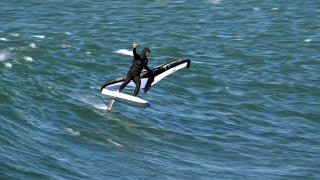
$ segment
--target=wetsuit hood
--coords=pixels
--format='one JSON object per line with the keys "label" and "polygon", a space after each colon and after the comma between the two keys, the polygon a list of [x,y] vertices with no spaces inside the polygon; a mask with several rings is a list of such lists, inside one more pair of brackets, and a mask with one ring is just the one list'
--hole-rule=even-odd
{"label": "wetsuit hood", "polygon": [[144,48],[142,51],[142,55],[141,53],[142,57],[146,57],[147,52],[151,54],[151,50],[148,48]]}

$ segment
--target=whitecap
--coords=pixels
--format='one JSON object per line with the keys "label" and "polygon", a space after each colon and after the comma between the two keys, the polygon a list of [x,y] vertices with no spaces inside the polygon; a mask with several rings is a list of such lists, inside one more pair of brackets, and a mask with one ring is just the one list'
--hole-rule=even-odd
{"label": "whitecap", "polygon": [[275,85],[282,85],[284,83],[279,82],[271,81],[273,82],[269,82],[266,84]]}
{"label": "whitecap", "polygon": [[133,52],[129,50],[125,49],[120,49],[114,52],[117,53],[125,55],[132,56],[133,56]]}
{"label": "whitecap", "polygon": [[260,8],[258,7],[253,7],[253,10],[256,11],[260,11]]}
{"label": "whitecap", "polygon": [[6,53],[4,53],[0,52],[0,61],[4,61],[5,60],[7,56]]}
{"label": "whitecap", "polygon": [[6,38],[0,38],[1,41],[10,41]]}
{"label": "whitecap", "polygon": [[222,0],[208,0],[210,1],[205,1],[207,2],[215,4],[220,4]]}
{"label": "whitecap", "polygon": [[9,35],[16,37],[20,36],[20,34],[14,33],[13,33]]}
{"label": "whitecap", "polygon": [[303,41],[307,42],[311,42],[313,40],[311,39],[306,39]]}
{"label": "whitecap", "polygon": [[24,60],[31,62],[33,61],[33,58],[28,56],[24,56],[24,58],[23,56]]}
{"label": "whitecap", "polygon": [[90,52],[86,52],[86,54],[90,55],[92,53]]}
{"label": "whitecap", "polygon": [[70,48],[71,46],[70,45],[62,44],[61,43],[61,47],[64,48]]}
{"label": "whitecap", "polygon": [[64,158],[57,158],[58,160],[64,162],[68,162],[68,160]]}
{"label": "whitecap", "polygon": [[6,68],[11,68],[12,66],[12,64],[10,63],[6,63],[4,64]]}
{"label": "whitecap", "polygon": [[271,9],[271,10],[275,11],[280,9],[277,7],[275,7]]}
{"label": "whitecap", "polygon": [[64,34],[69,35],[71,35],[71,32],[64,32]]}
{"label": "whitecap", "polygon": [[33,35],[33,37],[44,39],[45,37],[45,35]]}
{"label": "whitecap", "polygon": [[79,133],[81,132],[75,131],[71,128],[65,128],[65,131],[74,136],[78,136],[81,134]]}
{"label": "whitecap", "polygon": [[109,142],[119,147],[125,147],[119,143],[116,142],[109,138],[108,141]]}
{"label": "whitecap", "polygon": [[28,45],[32,48],[37,48],[36,44],[35,43],[31,43]]}

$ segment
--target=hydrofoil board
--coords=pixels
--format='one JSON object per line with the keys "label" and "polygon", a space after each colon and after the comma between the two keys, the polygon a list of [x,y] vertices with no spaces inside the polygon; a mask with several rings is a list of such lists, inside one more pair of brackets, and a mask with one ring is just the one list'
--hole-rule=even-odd
{"label": "hydrofoil board", "polygon": [[108,110],[111,110],[111,108],[113,104],[115,99],[120,100],[120,101],[125,103],[128,104],[139,107],[145,107],[143,108],[149,107],[149,105],[148,101],[142,99],[138,97],[130,95],[116,91],[109,90],[105,88],[100,92],[104,95],[106,95],[110,97],[110,102],[108,106]]}

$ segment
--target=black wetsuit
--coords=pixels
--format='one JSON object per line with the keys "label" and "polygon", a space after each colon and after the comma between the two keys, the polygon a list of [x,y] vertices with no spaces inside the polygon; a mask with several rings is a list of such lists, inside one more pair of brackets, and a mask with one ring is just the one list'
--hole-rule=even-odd
{"label": "black wetsuit", "polygon": [[141,56],[136,52],[136,48],[133,48],[134,59],[132,63],[132,65],[127,74],[126,77],[125,81],[122,83],[119,89],[120,92],[131,80],[133,80],[136,86],[134,92],[134,96],[137,96],[139,92],[141,84],[141,79],[140,75],[144,67],[147,71],[151,72],[151,71],[147,65],[148,64],[148,60],[145,56]]}

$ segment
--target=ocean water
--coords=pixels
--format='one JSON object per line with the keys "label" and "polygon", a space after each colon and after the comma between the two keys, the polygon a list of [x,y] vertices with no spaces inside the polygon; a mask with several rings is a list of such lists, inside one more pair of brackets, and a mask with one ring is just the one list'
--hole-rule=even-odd
{"label": "ocean water", "polygon": [[[5,0],[0,3],[0,179],[234,179],[320,179],[320,173],[320,15],[320,1],[252,1],[202,0],[196,1],[140,0],[122,1],[76,0],[72,1],[56,0]],[[131,65],[132,57],[122,54],[122,50],[129,50],[132,41],[138,41],[140,50],[149,46],[153,53],[149,63],[150,68],[179,58],[188,58],[192,60],[191,68],[181,70],[161,81],[146,94],[142,92],[138,96],[150,102],[151,107],[142,110],[116,101],[112,113],[104,111],[108,98],[100,94],[100,86],[108,80],[124,75]],[[132,93],[132,89],[126,87],[125,92]]]}

